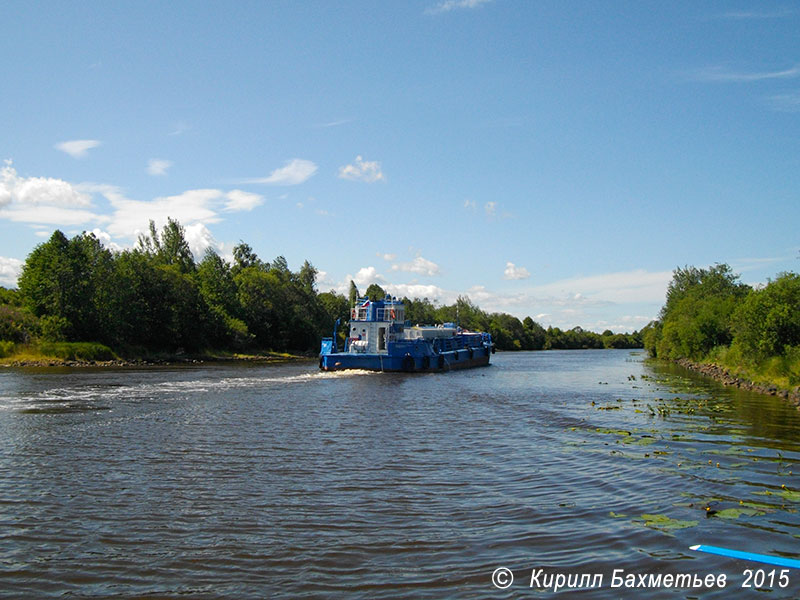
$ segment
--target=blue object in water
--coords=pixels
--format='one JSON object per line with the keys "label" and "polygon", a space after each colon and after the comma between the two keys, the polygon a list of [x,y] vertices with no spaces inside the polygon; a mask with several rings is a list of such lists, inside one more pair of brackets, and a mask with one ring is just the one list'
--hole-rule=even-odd
{"label": "blue object in water", "polygon": [[343,351],[339,351],[334,337],[322,339],[319,360],[320,369],[327,371],[354,369],[381,371],[440,371],[469,368],[487,365],[494,348],[491,335],[487,333],[466,331],[452,323],[436,326],[411,326],[405,319],[403,303],[391,297],[372,302],[369,298],[358,299],[352,309],[348,334]]}
{"label": "blue object in water", "polygon": [[778,566],[800,569],[800,560],[748,552],[707,545],[695,545],[690,547],[691,550],[719,555],[739,559],[763,563]]}

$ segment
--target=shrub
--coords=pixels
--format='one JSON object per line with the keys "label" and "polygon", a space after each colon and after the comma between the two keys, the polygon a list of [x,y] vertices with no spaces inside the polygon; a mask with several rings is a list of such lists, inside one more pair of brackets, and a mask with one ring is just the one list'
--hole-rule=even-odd
{"label": "shrub", "polygon": [[762,289],[752,291],[738,308],[733,317],[734,329],[737,343],[741,345],[745,352],[757,358],[784,354],[787,347],[800,346],[800,275],[793,273],[781,273],[776,280],[770,282]]}
{"label": "shrub", "polygon": [[5,358],[12,355],[14,350],[15,344],[11,341],[0,341],[0,358]]}
{"label": "shrub", "polygon": [[113,351],[103,344],[88,342],[44,342],[39,345],[39,350],[42,355],[49,356],[66,360],[111,360],[115,358]]}
{"label": "shrub", "polygon": [[43,339],[49,342],[60,342],[66,339],[71,326],[68,320],[62,316],[48,315],[40,318],[40,325],[41,335]]}

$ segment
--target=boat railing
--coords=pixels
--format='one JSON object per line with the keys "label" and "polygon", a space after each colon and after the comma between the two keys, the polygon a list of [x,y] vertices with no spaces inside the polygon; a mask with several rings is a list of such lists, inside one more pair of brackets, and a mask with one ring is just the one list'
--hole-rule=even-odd
{"label": "boat railing", "polygon": [[400,307],[387,307],[385,308],[378,308],[376,315],[377,321],[394,322],[404,322],[404,309]]}

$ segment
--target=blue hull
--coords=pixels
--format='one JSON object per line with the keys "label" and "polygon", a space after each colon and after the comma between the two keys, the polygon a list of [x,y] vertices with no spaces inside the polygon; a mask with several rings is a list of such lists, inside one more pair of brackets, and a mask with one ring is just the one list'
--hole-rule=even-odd
{"label": "blue hull", "polygon": [[476,347],[457,351],[443,352],[436,354],[417,356],[406,355],[392,356],[384,354],[350,353],[336,353],[324,354],[320,356],[320,369],[327,371],[350,370],[354,369],[387,372],[439,372],[485,366],[489,364],[490,351],[488,347]]}

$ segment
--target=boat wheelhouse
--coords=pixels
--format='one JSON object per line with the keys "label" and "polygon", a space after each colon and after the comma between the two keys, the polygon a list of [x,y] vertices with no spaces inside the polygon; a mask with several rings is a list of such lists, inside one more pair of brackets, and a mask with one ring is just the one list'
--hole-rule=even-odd
{"label": "boat wheelhouse", "polygon": [[334,337],[322,339],[319,363],[320,369],[327,371],[354,369],[415,372],[442,371],[488,365],[490,355],[494,349],[490,333],[467,332],[451,322],[435,326],[411,325],[405,318],[405,304],[390,296],[382,300],[359,299],[351,310],[349,329],[343,350],[339,352],[334,329]]}

